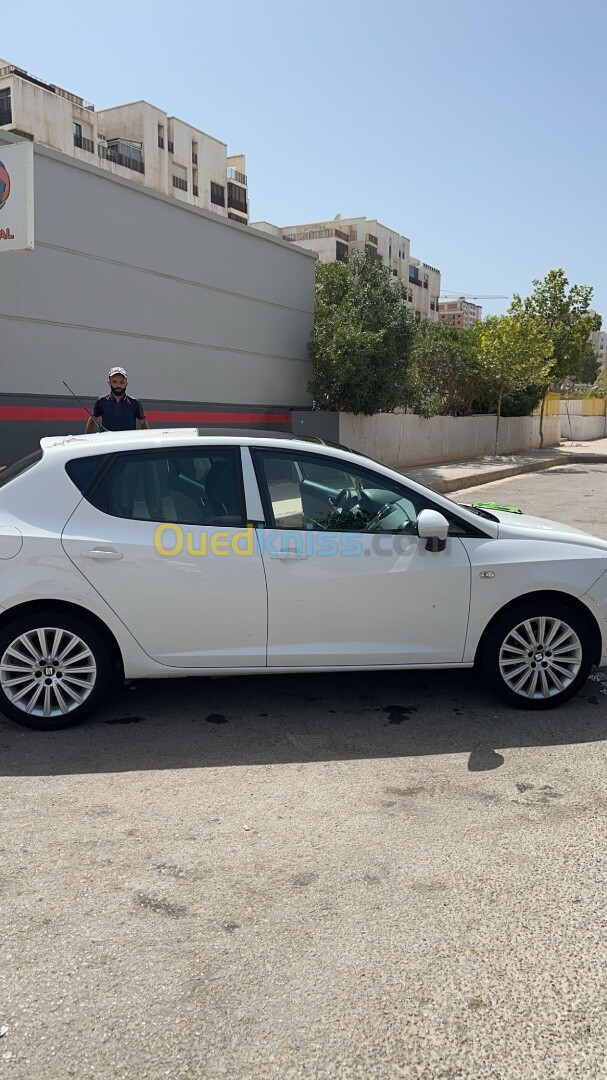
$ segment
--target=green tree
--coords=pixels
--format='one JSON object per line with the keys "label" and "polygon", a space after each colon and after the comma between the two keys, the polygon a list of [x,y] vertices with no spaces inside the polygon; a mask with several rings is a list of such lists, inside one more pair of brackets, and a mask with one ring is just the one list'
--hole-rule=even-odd
{"label": "green tree", "polygon": [[525,389],[534,384],[544,383],[552,368],[553,358],[553,345],[545,324],[540,320],[524,315],[522,303],[514,301],[508,315],[501,317],[495,316],[486,320],[480,331],[480,346],[478,358],[479,373],[486,390],[495,395],[497,413],[495,447],[495,453],[498,453],[499,431],[503,400],[506,393]]}
{"label": "green tree", "polygon": [[434,323],[423,320],[417,324],[413,354],[414,358],[414,371],[410,404],[417,414],[427,417],[439,414],[456,416],[469,415],[478,394],[478,374],[477,360],[479,344],[479,324],[470,328],[460,329],[442,322]]}
{"label": "green tree", "polygon": [[415,323],[402,300],[402,293],[381,261],[367,254],[353,253],[346,263],[317,264],[316,277],[315,318],[310,350],[314,365],[313,378],[309,385],[315,408],[371,415],[378,412],[391,410],[406,403],[410,390],[412,348],[415,335]]}
{"label": "green tree", "polygon": [[[513,303],[522,305],[525,314],[543,322],[547,328],[553,345],[553,360],[546,379],[545,390],[554,382],[563,382],[567,377],[580,377],[588,352],[590,333],[601,328],[602,318],[590,309],[594,290],[588,285],[570,285],[563,269],[556,269],[548,272],[544,279],[533,279],[534,291],[522,301],[516,294]],[[542,399],[540,422],[540,445],[543,445],[544,400]]]}
{"label": "green tree", "polygon": [[544,279],[533,279],[534,291],[523,300],[516,294],[512,306],[521,307],[525,315],[540,319],[548,329],[553,347],[553,356],[550,373],[550,382],[562,380],[570,376],[575,377],[581,373],[583,363],[588,354],[590,333],[601,328],[601,316],[591,310],[593,288],[585,285],[570,285],[563,269],[556,269],[548,272]]}

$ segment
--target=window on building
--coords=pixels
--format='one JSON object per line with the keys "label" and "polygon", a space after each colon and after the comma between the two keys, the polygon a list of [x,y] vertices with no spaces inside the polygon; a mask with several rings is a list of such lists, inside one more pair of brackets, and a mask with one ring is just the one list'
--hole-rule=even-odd
{"label": "window on building", "polygon": [[248,210],[247,204],[246,190],[238,185],[230,182],[228,182],[228,206],[246,215]]}
{"label": "window on building", "polygon": [[94,153],[94,143],[91,137],[93,133],[91,126],[83,126],[79,121],[74,121],[72,126],[73,130],[73,144],[78,148],[85,150],[90,153]]}
{"label": "window on building", "polygon": [[188,188],[187,178],[186,180],[183,176],[173,174],[172,179],[172,183],[174,188],[187,192]]}
{"label": "window on building", "polygon": [[0,89],[0,126],[12,123],[11,89],[8,87],[6,88]]}
{"label": "window on building", "polygon": [[336,239],[336,260],[344,262],[348,260],[349,250],[348,245]]}
{"label": "window on building", "polygon": [[192,141],[192,162],[194,165],[198,165],[198,144],[196,141]]}
{"label": "window on building", "polygon": [[197,184],[193,184],[193,195],[196,197],[200,196],[199,195],[199,188]]}
{"label": "window on building", "polygon": [[164,125],[158,124],[158,147],[163,150],[165,146],[165,130]]}
{"label": "window on building", "polygon": [[123,140],[109,140],[106,146],[99,145],[98,150],[100,156],[115,163],[143,174],[145,171],[141,146],[129,143]]}
{"label": "window on building", "polygon": [[210,190],[211,203],[225,207],[225,190],[224,186],[212,181],[211,180]]}

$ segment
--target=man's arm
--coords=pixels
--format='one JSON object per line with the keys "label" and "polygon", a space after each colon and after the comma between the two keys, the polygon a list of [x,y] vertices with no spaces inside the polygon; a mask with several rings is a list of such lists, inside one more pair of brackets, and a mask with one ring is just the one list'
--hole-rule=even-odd
{"label": "man's arm", "polygon": [[138,401],[137,420],[141,429],[148,429],[149,425],[146,419],[143,407],[140,401]]}
{"label": "man's arm", "polygon": [[85,433],[88,434],[99,430],[98,424],[102,423],[102,411],[101,400],[98,398],[93,407],[92,416],[90,415],[85,428]]}

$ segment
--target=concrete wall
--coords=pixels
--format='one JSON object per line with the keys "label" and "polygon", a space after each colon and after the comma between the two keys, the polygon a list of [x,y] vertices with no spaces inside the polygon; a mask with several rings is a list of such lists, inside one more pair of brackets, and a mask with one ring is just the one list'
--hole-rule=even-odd
{"label": "concrete wall", "polygon": [[[470,459],[495,454],[496,416],[452,417],[435,417],[428,420],[411,414],[380,414],[370,417],[340,414],[339,441],[388,465],[403,468],[409,466]],[[540,448],[539,416],[501,418],[498,452],[503,454]],[[560,441],[560,417],[544,417],[544,446],[558,445]]]}
{"label": "concrete wall", "polygon": [[561,428],[561,437],[566,440],[579,441],[584,441],[603,438],[607,437],[607,419],[603,416],[584,416],[570,412],[569,416],[561,414],[560,418]]}
{"label": "concrete wall", "polygon": [[[35,201],[36,247],[33,252],[0,257],[0,358],[3,394],[52,394],[62,392],[61,379],[66,379],[78,393],[93,399],[103,390],[109,364],[122,363],[128,370],[133,391],[145,398],[274,406],[307,406],[310,401],[306,387],[312,373],[308,352],[314,305],[314,258],[294,246],[196,209],[36,146],[35,161]],[[15,140],[0,133],[0,144]]]}
{"label": "concrete wall", "polygon": [[561,398],[559,404],[562,438],[577,441],[583,441],[607,437],[606,399],[600,398],[591,398],[571,399]]}

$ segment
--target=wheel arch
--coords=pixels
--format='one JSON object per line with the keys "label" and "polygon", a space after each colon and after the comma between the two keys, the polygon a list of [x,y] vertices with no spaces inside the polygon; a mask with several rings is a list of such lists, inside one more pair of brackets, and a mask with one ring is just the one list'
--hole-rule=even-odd
{"label": "wheel arch", "polygon": [[591,630],[593,645],[593,663],[598,664],[601,658],[603,645],[601,629],[599,623],[591,609],[578,598],[566,593],[553,590],[540,590],[519,596],[511,600],[496,612],[485,627],[478,642],[474,660],[477,665],[482,658],[487,638],[497,621],[504,616],[507,612],[520,606],[526,602],[546,600],[560,604],[564,610],[570,610],[585,618]]}
{"label": "wheel arch", "polygon": [[46,598],[42,600],[29,601],[15,605],[0,612],[0,631],[16,619],[44,611],[55,611],[68,614],[85,622],[94,629],[105,642],[110,651],[113,663],[122,668],[123,660],[120,647],[114,635],[107,625],[96,615],[80,605],[57,599]]}

